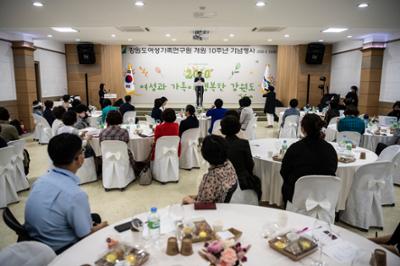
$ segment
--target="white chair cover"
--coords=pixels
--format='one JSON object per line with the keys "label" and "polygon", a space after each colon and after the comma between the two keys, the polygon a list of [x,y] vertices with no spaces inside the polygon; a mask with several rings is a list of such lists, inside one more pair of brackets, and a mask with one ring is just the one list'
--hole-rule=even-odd
{"label": "white chair cover", "polygon": [[279,138],[297,138],[297,134],[298,130],[300,117],[297,115],[290,115],[285,118],[284,124],[283,128],[280,129]]}
{"label": "white chair cover", "polygon": [[127,144],[124,142],[116,140],[108,140],[101,142],[102,164],[102,173],[103,187],[107,189],[116,188],[120,189],[124,188],[135,179],[135,175],[130,163],[129,158]]}
{"label": "white chair cover", "polygon": [[393,183],[397,185],[400,185],[400,156],[398,153],[393,160],[393,166],[392,170],[393,176]]}
{"label": "white chair cover", "polygon": [[200,157],[198,151],[198,141],[200,134],[200,129],[198,128],[193,128],[187,130],[183,132],[181,139],[181,155],[179,159],[179,167],[183,169],[187,169],[198,168],[200,167]]}
{"label": "white chair cover", "polygon": [[221,130],[221,126],[220,124],[222,119],[217,119],[219,120],[214,121],[212,133],[210,134],[215,135],[222,135]]}
{"label": "white chair cover", "polygon": [[382,191],[381,199],[383,205],[393,205],[395,202],[394,188],[393,184],[395,183],[395,178],[400,178],[400,172],[399,174],[400,168],[399,166],[400,162],[400,145],[392,145],[385,148],[378,157],[378,161],[388,161],[392,162],[391,168],[390,175],[388,175],[388,179],[385,180],[385,186]]}
{"label": "white chair cover", "polygon": [[244,132],[245,135],[248,140],[252,140],[256,139],[256,134],[257,120],[257,116],[253,114],[253,116],[249,123],[248,124],[246,130]]}
{"label": "white chair cover", "polygon": [[42,243],[34,241],[24,241],[16,243],[4,248],[0,252],[0,262],[5,263],[4,265],[11,266],[45,266],[50,264],[50,263],[56,256],[55,252],[48,246]]}
{"label": "white chair cover", "polygon": [[237,187],[231,198],[230,203],[240,204],[253,205],[258,206],[259,204],[257,193],[253,190],[247,189],[249,190],[241,190],[241,189],[238,182],[237,185]]}
{"label": "white chair cover", "polygon": [[37,115],[36,114],[32,114],[33,119],[35,126],[33,134],[33,139],[38,141],[40,137],[40,125],[37,120],[36,117]]}
{"label": "white chair cover", "polygon": [[385,176],[390,175],[391,163],[387,161],[379,161],[359,167],[355,173],[347,201],[346,208],[343,212],[340,218],[344,222],[359,228],[367,230],[372,226],[377,227],[383,227],[383,216],[381,198],[381,192],[385,185]]}
{"label": "white chair cover", "polygon": [[149,115],[145,115],[146,121],[148,125],[154,125],[155,124],[155,120],[150,116]]}
{"label": "white chair cover", "polygon": [[126,124],[134,124],[136,119],[136,111],[128,111],[124,113],[123,119],[123,123]]}
{"label": "white chair cover", "polygon": [[314,217],[332,224],[334,223],[335,215],[335,208],[337,204],[341,186],[341,179],[335,176],[313,175],[304,176],[297,180],[293,197],[292,203],[288,202],[286,210]]}
{"label": "white chair cover", "polygon": [[14,152],[14,147],[10,146],[6,147],[0,149],[0,208],[4,208],[10,203],[19,201],[16,188],[14,178],[15,180],[15,174],[14,167],[12,163],[12,156]]}
{"label": "white chair cover", "polygon": [[178,148],[180,140],[178,136],[165,136],[158,139],[157,140],[155,148],[155,157],[151,164],[151,167],[154,179],[162,183],[171,182],[175,182],[179,181],[179,167]]}
{"label": "white chair cover", "polygon": [[76,176],[78,176],[80,180],[80,184],[83,184],[91,182],[97,181],[97,176],[95,164],[94,159],[94,157],[88,157],[90,158],[85,158],[83,165],[79,168],[76,174]]}
{"label": "white chair cover", "polygon": [[39,143],[42,144],[48,144],[52,136],[52,130],[50,126],[45,118],[36,114],[33,114],[33,116],[37,124],[35,130],[38,129],[39,131],[38,135],[39,137]]}
{"label": "white chair cover", "polygon": [[339,117],[334,117],[330,119],[329,124],[329,125],[336,124],[337,124]]}
{"label": "white chair cover", "polygon": [[360,133],[352,131],[341,131],[343,132],[338,132],[336,141],[337,143],[341,143],[345,138],[349,141],[350,141],[355,145],[358,147],[360,145],[361,135]]}
{"label": "white chair cover", "polygon": [[29,188],[30,186],[26,176],[25,173],[23,161],[24,159],[24,154],[25,141],[24,139],[21,139],[17,140],[8,142],[8,146],[10,146],[14,147],[14,153],[12,156],[11,161],[15,171],[15,182],[16,190],[17,192],[25,190]]}

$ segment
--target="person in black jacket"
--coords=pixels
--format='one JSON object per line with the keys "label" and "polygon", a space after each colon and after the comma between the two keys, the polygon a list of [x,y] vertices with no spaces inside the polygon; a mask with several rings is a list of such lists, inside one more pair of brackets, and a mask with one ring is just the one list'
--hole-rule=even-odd
{"label": "person in black jacket", "polygon": [[186,119],[181,121],[180,125],[179,126],[179,136],[181,137],[184,131],[185,131],[192,128],[198,128],[199,126],[199,122],[195,114],[195,109],[193,105],[187,105],[185,111]]}
{"label": "person in black jacket", "polygon": [[107,94],[107,91],[104,86],[106,85],[103,83],[102,82],[99,86],[99,90],[98,92],[99,98],[99,102],[102,109],[103,107],[103,102],[105,98],[104,99],[106,92]]}
{"label": "person in black jacket", "polygon": [[339,108],[339,99],[334,97],[330,100],[329,107],[325,115],[325,124],[328,125],[332,118],[341,116],[340,115]]}
{"label": "person in black jacket", "polygon": [[252,156],[248,140],[238,138],[236,134],[240,131],[241,125],[238,118],[232,115],[228,115],[223,118],[221,122],[221,131],[225,136],[228,146],[228,159],[230,160],[234,167],[239,180],[239,185],[242,190],[252,189],[256,192],[259,200],[261,199],[261,182],[259,178],[253,175],[254,162]]}
{"label": "person in black jacket", "polygon": [[160,98],[156,98],[154,101],[154,105],[152,110],[151,113],[151,117],[157,122],[162,122],[162,110],[160,109],[162,105],[162,102]]}
{"label": "person in black jacket", "polygon": [[268,124],[267,128],[272,128],[274,123],[275,107],[275,105],[276,95],[274,91],[276,89],[272,86],[269,86],[267,91],[266,92],[263,96],[264,97],[266,97],[266,100],[264,108],[264,113],[266,114],[267,118]]}
{"label": "person in black jacket", "polygon": [[390,111],[387,116],[397,117],[398,121],[400,118],[400,101],[396,101],[393,105],[391,113]]}
{"label": "person in black jacket", "polygon": [[338,162],[337,154],[332,145],[327,142],[322,138],[321,129],[324,123],[318,115],[314,114],[306,114],[302,120],[301,125],[301,129],[305,137],[301,140],[291,145],[288,149],[283,159],[280,173],[283,179],[282,194],[285,207],[287,202],[288,201],[292,202],[296,181],[301,177],[308,175],[328,175],[335,176],[337,168]]}
{"label": "person in black jacket", "polygon": [[351,105],[358,106],[358,94],[357,96],[358,87],[356,86],[351,86],[350,92],[347,93],[345,97],[344,102],[346,106]]}
{"label": "person in black jacket", "polygon": [[46,100],[44,104],[45,105],[45,109],[43,113],[43,117],[46,119],[50,126],[51,127],[53,122],[55,119],[55,117],[52,111],[53,105],[54,105],[53,101],[49,100]]}
{"label": "person in black jacket", "polygon": [[135,111],[135,107],[131,104],[131,96],[129,95],[127,95],[124,97],[125,103],[122,104],[119,108],[119,110],[122,116],[123,116],[125,112],[130,111]]}

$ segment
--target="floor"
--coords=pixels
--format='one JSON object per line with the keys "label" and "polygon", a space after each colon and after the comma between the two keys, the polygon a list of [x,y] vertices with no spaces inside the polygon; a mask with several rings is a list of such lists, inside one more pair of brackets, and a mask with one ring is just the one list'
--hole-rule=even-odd
{"label": "floor", "polygon": [[[82,189],[87,192],[89,199],[92,212],[98,213],[111,224],[127,217],[143,212],[147,212],[151,206],[155,206],[161,208],[173,203],[179,203],[184,196],[190,194],[195,194],[199,183],[206,170],[205,166],[201,167],[203,168],[189,171],[180,170],[180,182],[164,185],[154,182],[149,186],[141,186],[136,182],[130,184],[126,190],[122,192],[118,191],[105,192],[100,181],[82,185]],[[46,150],[47,146],[38,144],[32,141],[31,137],[27,137],[27,148],[30,154],[31,159],[30,172],[28,177],[31,184],[48,169]],[[393,232],[400,219],[400,187],[395,187],[396,199],[396,207],[384,207],[384,219],[385,225],[383,231],[370,229],[369,232],[362,232],[356,229],[350,228],[348,229],[365,236],[374,236],[376,231],[381,235]],[[19,193],[20,202],[8,206],[20,222],[24,222],[24,211],[25,203],[29,194],[29,191]],[[0,218],[0,249],[15,242],[16,236],[4,223]],[[259,122],[257,129],[257,138],[265,138],[277,136],[277,129],[267,129],[265,122]],[[338,223],[338,225],[346,227],[345,225]]]}

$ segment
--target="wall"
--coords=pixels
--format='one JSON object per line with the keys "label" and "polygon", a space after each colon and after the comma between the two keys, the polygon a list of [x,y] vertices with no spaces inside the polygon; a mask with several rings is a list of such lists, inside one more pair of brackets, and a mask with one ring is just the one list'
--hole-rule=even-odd
{"label": "wall", "polygon": [[13,56],[12,43],[5,41],[0,41],[0,101],[0,105],[8,109],[13,117],[17,116],[18,114],[16,98],[16,90],[14,68],[14,63]]}
{"label": "wall", "polygon": [[400,39],[399,41],[388,43],[384,51],[381,82],[380,92],[380,96],[379,98],[380,102],[394,102],[400,100]]}
{"label": "wall", "polygon": [[287,107],[291,98],[297,98],[297,85],[299,69],[299,46],[289,45],[279,45],[277,51],[277,62],[276,91],[277,98]]}

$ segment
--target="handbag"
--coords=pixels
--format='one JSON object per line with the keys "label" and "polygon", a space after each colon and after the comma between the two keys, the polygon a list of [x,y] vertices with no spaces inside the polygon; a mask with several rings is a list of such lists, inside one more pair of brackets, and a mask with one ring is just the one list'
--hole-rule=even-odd
{"label": "handbag", "polygon": [[150,163],[146,165],[145,165],[143,169],[141,171],[139,175],[139,184],[142,185],[150,185],[152,183],[152,179],[153,179],[150,167]]}

